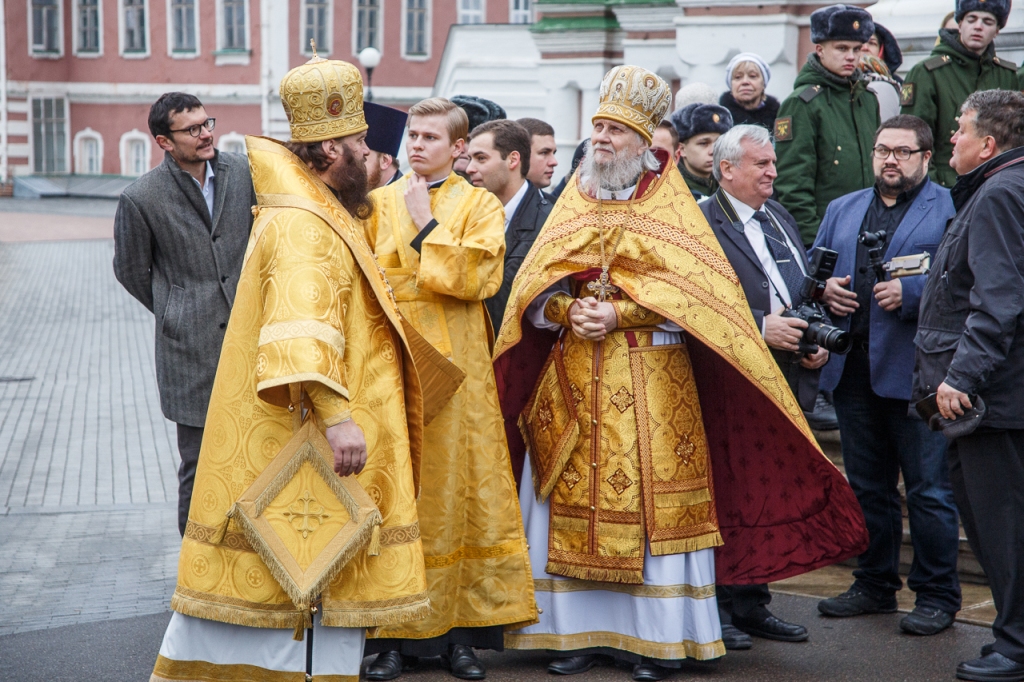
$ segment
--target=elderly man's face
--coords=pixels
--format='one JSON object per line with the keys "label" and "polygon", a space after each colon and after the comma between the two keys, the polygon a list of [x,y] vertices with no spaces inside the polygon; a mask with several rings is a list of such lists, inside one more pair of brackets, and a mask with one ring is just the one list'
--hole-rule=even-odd
{"label": "elderly man's face", "polygon": [[759,208],[773,195],[773,183],[777,176],[776,167],[776,155],[772,144],[760,145],[746,138],[741,144],[743,154],[737,165],[724,160],[721,163],[721,186],[727,192],[752,208]]}
{"label": "elderly man's face", "polygon": [[593,124],[593,130],[591,136],[591,152],[596,165],[608,165],[619,155],[633,154],[638,157],[645,151],[645,147],[637,143],[637,136],[635,132],[620,123],[606,119],[596,119]]}
{"label": "elderly man's face", "polygon": [[959,128],[950,140],[954,144],[950,165],[960,176],[970,172],[995,155],[995,141],[990,137],[980,136],[975,125],[977,112],[970,109],[959,116]]}

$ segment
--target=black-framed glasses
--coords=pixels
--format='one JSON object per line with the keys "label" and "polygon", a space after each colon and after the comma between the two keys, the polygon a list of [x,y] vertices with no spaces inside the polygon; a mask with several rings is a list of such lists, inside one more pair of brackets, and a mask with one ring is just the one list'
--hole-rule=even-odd
{"label": "black-framed glasses", "polygon": [[213,131],[215,127],[216,118],[210,117],[200,124],[196,124],[184,129],[170,130],[171,133],[182,132],[188,132],[191,137],[199,137],[202,130]]}
{"label": "black-framed glasses", "polygon": [[878,145],[873,148],[873,154],[876,159],[883,160],[887,159],[892,154],[897,160],[904,161],[910,159],[913,154],[920,153],[926,151],[922,149],[911,149],[906,147],[902,147],[891,149],[882,145]]}

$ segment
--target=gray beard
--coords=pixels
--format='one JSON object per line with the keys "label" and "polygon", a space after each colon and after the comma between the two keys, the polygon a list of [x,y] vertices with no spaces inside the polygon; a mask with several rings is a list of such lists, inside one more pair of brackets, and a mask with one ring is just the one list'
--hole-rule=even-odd
{"label": "gray beard", "polygon": [[594,160],[592,147],[588,146],[586,155],[580,164],[581,181],[583,190],[592,197],[600,197],[600,190],[619,191],[636,183],[644,168],[643,163],[643,157],[625,152],[617,152],[611,161],[606,163],[598,163]]}

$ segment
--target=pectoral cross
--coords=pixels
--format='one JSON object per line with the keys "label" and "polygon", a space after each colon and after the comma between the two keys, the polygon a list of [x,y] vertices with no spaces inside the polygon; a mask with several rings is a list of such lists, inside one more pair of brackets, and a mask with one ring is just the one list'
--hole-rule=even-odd
{"label": "pectoral cross", "polygon": [[609,294],[613,294],[618,293],[619,288],[610,284],[610,279],[607,266],[603,266],[598,280],[592,281],[587,284],[587,289],[596,294],[598,302],[604,302]]}

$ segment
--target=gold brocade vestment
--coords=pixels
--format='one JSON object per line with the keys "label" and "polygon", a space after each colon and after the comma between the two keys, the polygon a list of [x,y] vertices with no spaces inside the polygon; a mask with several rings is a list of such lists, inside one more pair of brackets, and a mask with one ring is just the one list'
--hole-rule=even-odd
{"label": "gold brocade vestment", "polygon": [[[301,382],[321,423],[334,424],[350,415],[366,436],[367,464],[357,478],[382,513],[380,556],[359,552],[322,593],[322,624],[337,627],[371,627],[413,620],[430,612],[415,500],[414,457],[418,455],[423,413],[420,387],[399,317],[361,230],[327,188],[279,142],[251,137],[247,139],[253,179],[260,206],[245,259],[213,389],[186,532],[182,545],[172,609],[186,615],[252,627],[295,629],[304,618],[226,512],[293,435],[293,423],[288,408],[289,385]],[[294,509],[302,514],[301,497]]]}
{"label": "gold brocade vestment", "polygon": [[[576,177],[566,188],[518,273],[494,353],[507,414],[519,409],[539,501],[550,498],[551,514],[547,572],[576,578],[641,584],[646,539],[654,556],[717,547],[717,572],[726,584],[750,584],[788,577],[856,554],[866,537],[860,511],[844,478],[823,456],[790,389],[763,340],[735,274],[676,168],[662,158],[663,170],[653,181],[642,181],[636,201],[597,201],[581,192]],[[607,257],[611,281],[621,292],[614,301],[619,326],[597,345],[565,331],[535,383],[526,357],[549,352],[523,318],[529,305],[553,285],[571,276],[575,295],[594,295],[580,284],[601,272],[601,225],[609,250],[621,236],[619,248]],[[566,327],[572,295],[554,294],[545,305],[545,318]],[[682,330],[683,345],[652,345],[656,326],[669,321]],[[789,457],[747,463],[772,440]],[[767,437],[759,438],[743,421],[762,419]],[[728,483],[716,496],[713,483],[717,475]],[[533,390],[529,400],[521,399],[524,380]]]}
{"label": "gold brocade vestment", "polygon": [[407,178],[374,191],[375,212],[367,227],[369,239],[394,291],[402,315],[440,352],[466,373],[466,380],[449,403],[425,429],[418,505],[431,606],[430,617],[394,627],[378,628],[374,637],[424,639],[440,636],[455,627],[520,626],[536,621],[536,610],[524,531],[514,479],[512,474],[490,358],[489,337],[490,323],[482,301],[496,292],[501,282],[504,250],[504,211],[495,196],[452,173],[440,187],[430,190],[431,211],[438,224],[422,242],[420,254],[409,245],[418,234],[404,202]]}

